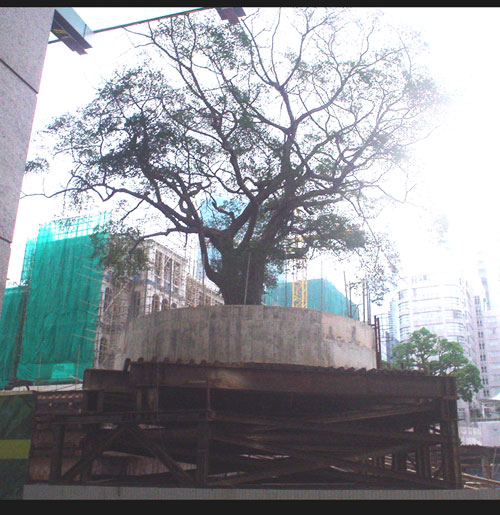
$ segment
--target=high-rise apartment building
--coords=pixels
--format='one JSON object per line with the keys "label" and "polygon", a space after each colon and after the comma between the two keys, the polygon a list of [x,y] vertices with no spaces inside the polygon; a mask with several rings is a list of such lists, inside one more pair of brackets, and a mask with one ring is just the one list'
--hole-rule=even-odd
{"label": "high-rise apartment building", "polygon": [[[380,319],[388,319],[389,310],[393,318],[397,318],[397,324],[390,325],[390,337],[405,342],[412,332],[424,327],[433,333],[443,338],[460,343],[467,358],[479,369],[483,387],[474,398],[471,404],[460,400],[458,406],[460,435],[463,442],[481,444],[481,432],[477,420],[483,414],[483,399],[488,398],[500,391],[494,386],[499,384],[500,374],[500,334],[496,341],[498,320],[488,309],[489,299],[481,275],[472,269],[468,272],[461,268],[453,259],[453,254],[444,251],[441,255],[434,254],[435,260],[417,269],[401,280],[396,290],[390,295],[390,308]],[[391,352],[387,352],[389,362]],[[494,353],[498,345],[498,354]]]}
{"label": "high-rise apartment building", "polygon": [[484,398],[492,398],[500,395],[500,312],[486,311],[482,317],[482,324],[478,327],[479,349],[479,365],[483,385],[483,389],[482,393]]}
{"label": "high-rise apartment building", "polygon": [[451,268],[444,270],[434,270],[424,273],[410,276],[403,281],[397,291],[400,335],[401,341],[406,341],[412,332],[423,327],[443,338],[460,343],[468,359],[475,363],[477,362],[476,320],[474,299],[478,297],[483,298],[472,283],[468,280],[464,274]]}
{"label": "high-rise apartment building", "polygon": [[381,356],[382,360],[386,362],[390,362],[391,355],[394,347],[400,343],[399,326],[399,322],[397,306],[397,300],[394,298],[389,301],[388,309],[387,312],[379,315],[378,316],[380,332]]}

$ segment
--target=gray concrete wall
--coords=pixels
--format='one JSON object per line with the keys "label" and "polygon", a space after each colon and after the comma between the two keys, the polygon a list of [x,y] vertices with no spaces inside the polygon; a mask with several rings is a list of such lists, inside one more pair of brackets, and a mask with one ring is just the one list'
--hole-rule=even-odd
{"label": "gray concrete wall", "polygon": [[51,27],[54,7],[30,8],[0,8],[0,314],[10,254],[10,246],[13,236],[23,176],[38,92],[46,49]]}
{"label": "gray concrete wall", "polygon": [[375,342],[373,329],[369,325],[341,316],[314,310],[269,306],[204,306],[193,308],[185,308],[163,311],[133,320],[118,338],[114,368],[121,369],[126,358],[136,360],[141,357],[147,360],[154,358],[160,359],[205,361],[299,364],[303,365],[364,368],[371,369],[376,367]]}

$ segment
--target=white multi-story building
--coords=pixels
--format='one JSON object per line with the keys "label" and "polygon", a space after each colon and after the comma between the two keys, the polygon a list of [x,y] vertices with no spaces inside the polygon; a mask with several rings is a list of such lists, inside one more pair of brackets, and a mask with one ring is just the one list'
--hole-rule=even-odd
{"label": "white multi-story building", "polygon": [[[478,367],[480,368],[483,385],[482,395],[485,401],[500,396],[500,261],[498,253],[498,240],[495,251],[495,240],[490,242],[489,251],[477,251],[476,256],[478,273],[485,292],[485,299],[476,299],[477,331],[479,354],[479,360]],[[488,407],[487,411],[491,411]]]}
{"label": "white multi-story building", "polygon": [[463,443],[483,445],[491,445],[492,434],[488,425],[488,444],[484,443],[483,421],[496,422],[491,419],[496,418],[499,411],[495,404],[495,411],[488,404],[493,397],[500,394],[500,312],[489,309],[495,293],[491,288],[487,289],[484,270],[478,266],[478,273],[462,271],[452,260],[436,259],[436,262],[401,280],[399,286],[392,296],[392,305],[396,304],[397,317],[399,328],[392,324],[392,339],[398,339],[402,342],[406,341],[413,331],[424,327],[441,337],[460,343],[467,358],[479,369],[483,386],[482,390],[477,393],[472,403],[458,402],[459,422],[460,435]]}
{"label": "white multi-story building", "polygon": [[155,241],[151,241],[148,246],[149,266],[132,280],[118,283],[112,280],[112,274],[109,270],[105,275],[102,283],[96,339],[95,365],[101,367],[111,366],[117,343],[117,337],[130,319],[162,310],[207,305],[223,304],[223,300],[212,283],[205,278],[202,270],[198,270],[199,262],[190,248],[188,252],[176,251]]}
{"label": "white multi-story building", "polygon": [[492,398],[500,395],[500,312],[486,311],[482,317],[482,325],[478,331],[479,339],[479,354],[481,375],[484,389],[482,393],[485,398]]}
{"label": "white multi-story building", "polygon": [[380,331],[381,353],[382,360],[386,362],[390,362],[393,348],[400,343],[398,314],[396,298],[392,298],[389,302],[386,313],[378,315]]}
{"label": "white multi-story building", "polygon": [[476,328],[477,324],[475,306],[475,297],[483,298],[475,285],[468,280],[463,273],[450,269],[438,271],[430,271],[426,273],[411,276],[402,281],[397,293],[400,333],[401,341],[406,341],[412,332],[424,327],[436,335],[461,344],[466,355],[473,363],[477,363],[478,345],[477,347]]}

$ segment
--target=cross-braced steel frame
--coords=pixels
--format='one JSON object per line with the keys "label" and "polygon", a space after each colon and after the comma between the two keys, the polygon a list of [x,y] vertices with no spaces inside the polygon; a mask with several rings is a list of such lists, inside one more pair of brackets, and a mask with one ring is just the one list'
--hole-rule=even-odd
{"label": "cross-braced steel frame", "polygon": [[[45,415],[43,422],[53,431],[53,445],[50,463],[50,482],[61,483],[153,485],[213,488],[355,488],[462,489],[457,422],[455,382],[453,378],[377,370],[366,371],[285,365],[147,362],[128,362],[125,371],[87,369],[84,380],[84,406],[80,413],[69,415]],[[163,469],[153,474],[134,474],[130,468],[123,474],[102,474],[95,465],[107,455],[132,456],[136,459],[157,460]],[[79,455],[65,456],[65,433],[81,427],[82,436]]]}

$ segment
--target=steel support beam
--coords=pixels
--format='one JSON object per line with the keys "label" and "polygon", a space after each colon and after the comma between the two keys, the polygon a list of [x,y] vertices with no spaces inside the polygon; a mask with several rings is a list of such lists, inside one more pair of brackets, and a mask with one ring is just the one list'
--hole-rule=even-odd
{"label": "steel support beam", "polygon": [[130,362],[130,371],[111,371],[87,369],[84,376],[84,387],[89,390],[99,389],[122,390],[126,384],[141,387],[163,386],[168,387],[186,387],[209,383],[213,389],[265,392],[283,392],[349,398],[361,397],[366,398],[385,398],[414,399],[418,398],[439,399],[454,386],[454,378],[445,376],[435,376],[410,372],[406,373],[373,371],[353,371],[329,368],[266,364],[249,366],[242,366],[223,364],[197,365],[160,362]]}
{"label": "steel support beam", "polygon": [[212,435],[213,440],[232,444],[243,448],[252,449],[288,456],[313,463],[318,469],[323,468],[335,467],[350,472],[355,472],[372,475],[387,479],[394,480],[409,484],[430,488],[448,489],[453,487],[452,483],[445,481],[422,478],[412,473],[395,470],[382,469],[378,467],[335,457],[325,457],[303,452],[293,448],[286,448],[282,446],[272,446],[254,442],[246,438],[242,438],[230,437],[222,435]]}
{"label": "steel support beam", "polygon": [[457,420],[458,419],[457,412],[456,403],[444,398],[441,402],[441,412],[440,429],[443,440],[442,446],[443,472],[443,479],[459,488],[463,484],[462,479],[459,449],[460,440],[458,431]]}
{"label": "steel support beam", "polygon": [[209,422],[203,421],[198,423],[198,432],[197,455],[197,464],[196,483],[198,487],[206,487],[208,483],[209,469],[210,444],[211,430]]}
{"label": "steel support beam", "polygon": [[120,436],[127,430],[126,426],[121,426],[116,429],[110,430],[110,434],[103,439],[85,456],[83,457],[68,470],[64,474],[61,478],[62,481],[73,481],[78,475],[87,470],[91,463],[99,456]]}
{"label": "steel support beam", "polygon": [[64,442],[65,429],[65,425],[61,424],[53,425],[53,445],[51,457],[50,468],[49,480],[52,482],[59,480],[61,476],[62,461],[62,457]]}
{"label": "steel support beam", "polygon": [[[51,468],[51,481],[73,481],[79,476],[81,482],[101,480],[98,476],[90,477],[92,462],[106,451],[156,458],[169,472],[144,476],[126,477],[132,481],[160,481],[166,486],[176,485],[203,488],[263,483],[269,486],[283,478],[283,484],[314,484],[337,485],[364,482],[384,488],[420,488],[439,489],[462,488],[458,451],[459,445],[456,418],[456,394],[454,378],[328,369],[319,367],[215,364],[151,363],[131,362],[122,373],[87,370],[84,383],[84,407],[82,412],[58,416],[43,412],[38,422],[60,428],[84,428],[87,435],[80,459],[61,477],[63,434],[54,439]],[[441,468],[437,471],[431,452],[436,455]],[[97,429],[113,423],[118,429]]]}
{"label": "steel support beam", "polygon": [[[129,382],[138,386],[153,386],[152,377],[162,386],[174,387],[204,384],[208,383],[217,389],[274,392],[290,392],[305,395],[321,395],[348,398],[358,397],[371,398],[412,398],[442,398],[443,392],[449,390],[448,382],[453,384],[454,379],[449,377],[441,377],[415,373],[372,373],[356,371],[350,372],[318,367],[262,366],[242,367],[227,365],[196,365],[155,362],[131,362]],[[98,388],[104,386],[93,373],[92,369],[86,371],[86,388]],[[105,376],[101,375],[100,381],[106,381]]]}
{"label": "steel support beam", "polygon": [[181,486],[194,486],[192,478],[188,475],[176,461],[172,459],[164,449],[154,441],[148,437],[145,431],[141,430],[136,426],[131,426],[127,428],[127,433],[131,435],[137,442],[141,446],[148,450],[153,456],[158,458],[167,468],[177,480]]}

